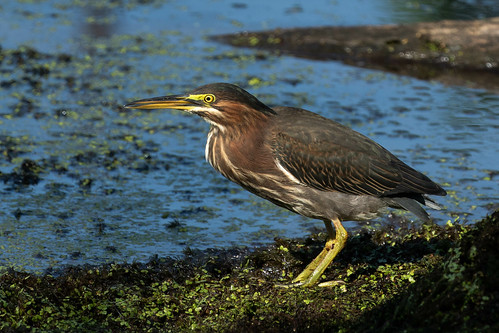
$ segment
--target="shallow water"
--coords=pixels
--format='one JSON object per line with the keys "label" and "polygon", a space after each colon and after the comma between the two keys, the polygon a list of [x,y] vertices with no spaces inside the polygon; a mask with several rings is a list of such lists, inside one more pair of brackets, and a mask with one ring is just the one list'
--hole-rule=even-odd
{"label": "shallow water", "polygon": [[[303,107],[348,125],[374,139],[408,163],[443,185],[449,192],[449,196],[435,199],[445,207],[442,211],[430,211],[436,223],[443,224],[450,220],[473,223],[497,205],[498,127],[499,96],[486,91],[450,86],[329,62],[312,61],[216,44],[206,37],[211,35],[282,27],[400,23],[438,17],[471,18],[484,16],[481,11],[436,8],[429,4],[399,6],[390,1],[310,1],[299,6],[285,1],[180,1],[139,3],[129,2],[120,7],[93,3],[49,0],[28,4],[23,1],[11,1],[0,6],[0,41],[3,57],[0,63],[0,139],[3,156],[0,166],[5,182],[0,184],[0,266],[38,272],[67,264],[99,263],[113,261],[147,260],[152,255],[179,256],[186,247],[199,248],[237,246],[256,246],[270,242],[276,237],[301,237],[323,224],[287,212],[242,190],[219,175],[204,160],[204,146],[209,125],[200,119],[177,111],[125,111],[119,106],[134,99],[183,92],[205,83],[224,81],[239,84],[268,104]],[[34,161],[42,168],[38,183],[28,185],[14,181],[6,175],[18,172],[26,159]],[[39,52],[31,55],[20,45],[26,45]],[[347,227],[356,228],[358,224],[346,222]]]}

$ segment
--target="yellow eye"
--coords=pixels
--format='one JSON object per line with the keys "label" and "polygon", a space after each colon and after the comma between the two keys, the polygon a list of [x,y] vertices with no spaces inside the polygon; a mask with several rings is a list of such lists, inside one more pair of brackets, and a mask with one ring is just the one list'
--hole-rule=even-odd
{"label": "yellow eye", "polygon": [[215,96],[211,94],[206,94],[208,95],[205,95],[203,99],[205,103],[213,103],[215,100]]}

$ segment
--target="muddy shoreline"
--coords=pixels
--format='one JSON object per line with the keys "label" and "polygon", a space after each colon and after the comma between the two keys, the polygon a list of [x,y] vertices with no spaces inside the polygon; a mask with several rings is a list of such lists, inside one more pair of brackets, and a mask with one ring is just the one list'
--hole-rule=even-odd
{"label": "muddy shoreline", "polygon": [[425,22],[409,24],[370,26],[294,28],[213,36],[214,40],[235,46],[257,48],[304,58],[319,60],[338,60],[350,65],[383,70],[394,73],[412,76],[421,79],[436,80],[447,84],[462,85],[499,92],[499,17],[481,20]]}
{"label": "muddy shoreline", "polygon": [[331,288],[276,288],[274,284],[289,281],[322,247],[324,233],[300,240],[280,239],[270,246],[251,251],[247,249],[210,250],[205,251],[187,250],[182,259],[153,257],[148,263],[119,263],[106,265],[69,267],[40,276],[12,270],[0,275],[0,328],[4,333],[33,330],[54,331],[88,330],[102,332],[134,331],[197,332],[316,332],[331,331],[354,332],[423,332],[492,332],[498,329],[499,300],[498,279],[499,210],[490,216],[473,226],[460,225],[458,220],[443,227],[428,223],[417,228],[398,219],[377,230],[366,230],[350,238],[344,251],[325,273],[325,279],[343,280],[345,284]]}

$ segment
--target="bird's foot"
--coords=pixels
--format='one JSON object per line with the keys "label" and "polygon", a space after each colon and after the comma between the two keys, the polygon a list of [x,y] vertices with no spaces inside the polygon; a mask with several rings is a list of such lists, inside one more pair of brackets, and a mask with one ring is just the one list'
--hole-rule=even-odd
{"label": "bird's foot", "polygon": [[340,280],[331,280],[333,281],[328,281],[322,282],[317,285],[320,287],[335,287],[341,285],[345,285],[346,283],[344,281]]}
{"label": "bird's foot", "polygon": [[307,281],[302,281],[294,282],[287,284],[276,284],[275,287],[280,288],[286,288],[307,287],[311,287],[315,286],[322,287],[333,287],[346,284],[345,282],[340,280],[326,281],[318,284],[309,280]]}

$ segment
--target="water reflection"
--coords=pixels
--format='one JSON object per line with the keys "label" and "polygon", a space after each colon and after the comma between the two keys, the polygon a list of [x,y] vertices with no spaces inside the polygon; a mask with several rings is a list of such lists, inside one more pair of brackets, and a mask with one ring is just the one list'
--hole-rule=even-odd
{"label": "water reflection", "polygon": [[396,20],[401,23],[414,22],[420,22],[446,20],[467,20],[482,19],[492,17],[499,16],[499,8],[496,0],[440,0],[436,1],[430,0],[405,1],[389,0],[386,9],[392,12]]}
{"label": "water reflection", "polygon": [[116,7],[112,8],[108,6],[97,5],[96,3],[90,2],[81,8],[81,12],[83,25],[81,28],[82,33],[91,38],[101,38],[105,39],[110,37],[116,30],[118,22],[115,11]]}

